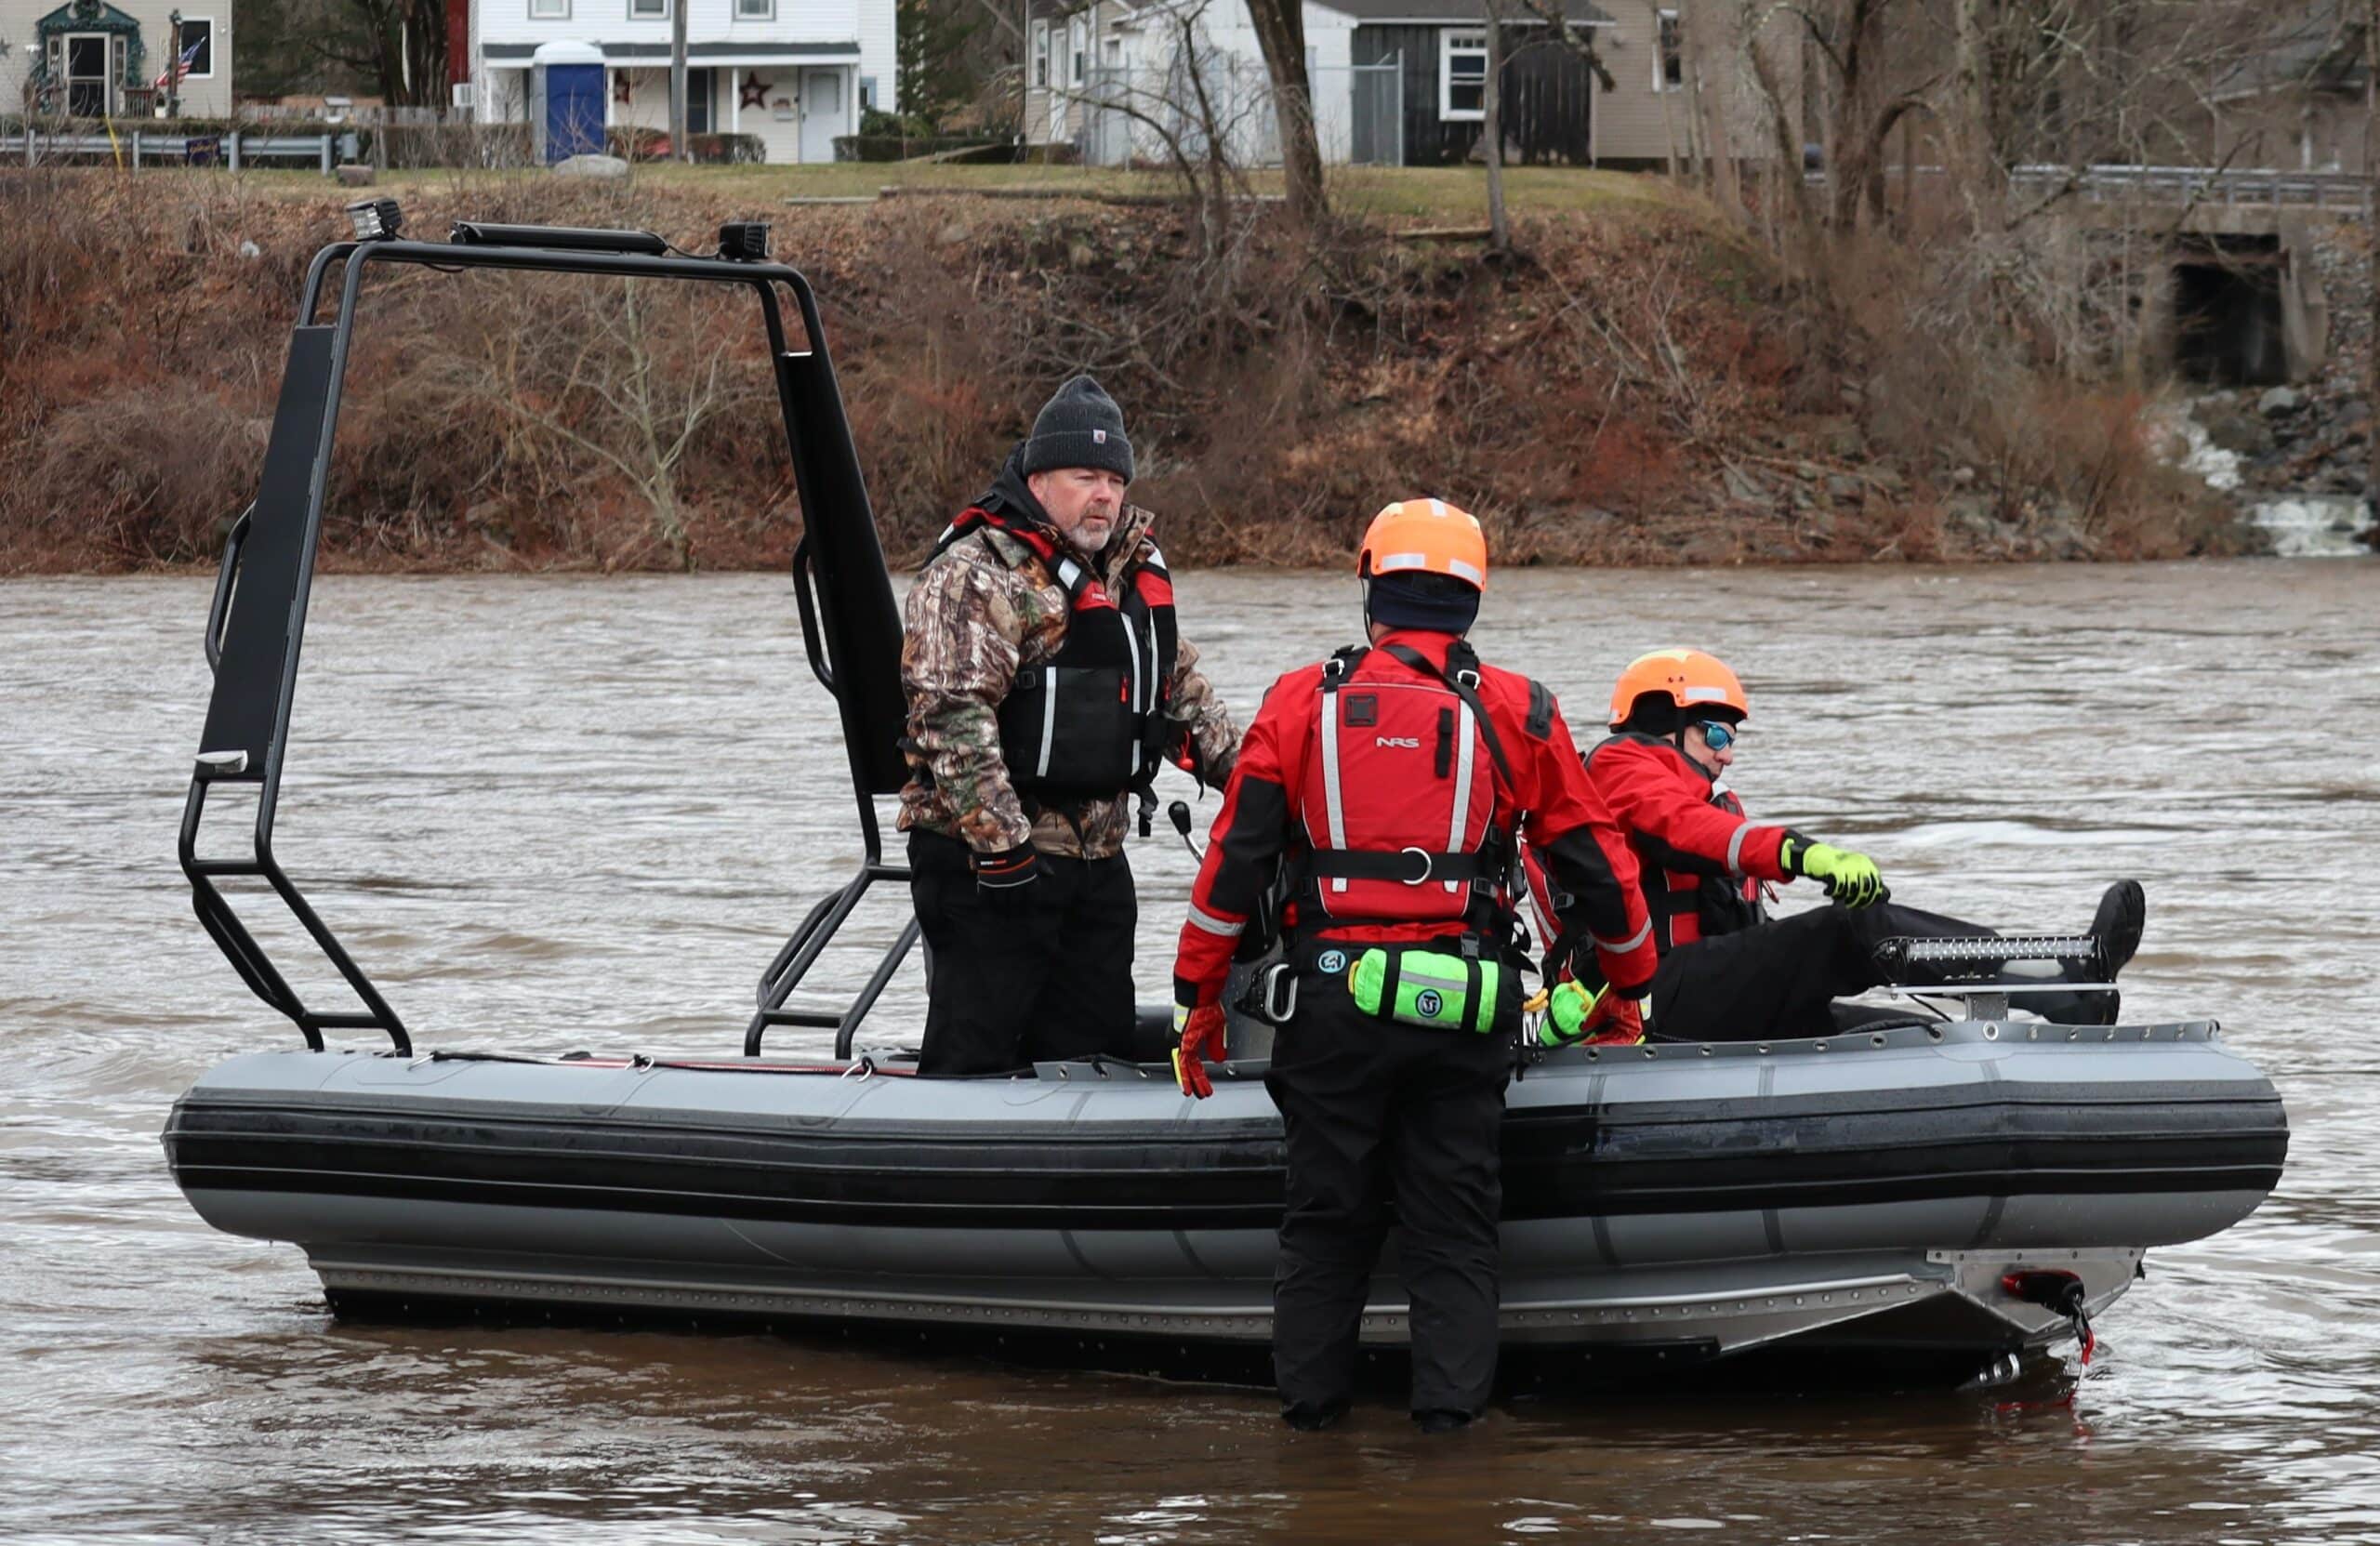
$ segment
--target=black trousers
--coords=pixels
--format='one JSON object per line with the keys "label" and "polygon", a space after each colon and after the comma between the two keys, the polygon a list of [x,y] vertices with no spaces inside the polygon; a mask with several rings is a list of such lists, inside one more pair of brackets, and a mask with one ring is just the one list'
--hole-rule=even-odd
{"label": "black trousers", "polygon": [[[1880,985],[1873,950],[1884,939],[1985,937],[1995,930],[1890,902],[1858,910],[1833,905],[1674,948],[1661,959],[1653,985],[1654,1032],[1659,1038],[1695,1041],[1751,1041],[1826,1036],[1840,1028],[1831,1001]],[[2029,996],[2021,1003],[2054,1019],[2075,1009],[2064,997]]]}
{"label": "black trousers", "polygon": [[1275,1291],[1274,1362],[1284,1407],[1321,1410],[1348,1401],[1355,1376],[1361,1313],[1392,1218],[1399,1229],[1398,1267],[1411,1309],[1411,1409],[1478,1412],[1489,1398],[1496,1367],[1501,1127],[1514,1050],[1508,1028],[1489,1035],[1381,1023],[1354,1008],[1343,974],[1301,973],[1297,1015],[1278,1035],[1266,1084],[1283,1117],[1287,1143],[1287,1186]]}
{"label": "black trousers", "polygon": [[913,901],[927,949],[930,1001],[919,1072],[945,1076],[1009,1072],[1038,1061],[1131,1054],[1134,1016],[1133,962],[1137,901],[1128,861],[1121,855],[1093,861],[1041,855],[1039,878],[1025,887],[986,892],[974,882],[965,843],[938,834],[913,830],[909,835]]}

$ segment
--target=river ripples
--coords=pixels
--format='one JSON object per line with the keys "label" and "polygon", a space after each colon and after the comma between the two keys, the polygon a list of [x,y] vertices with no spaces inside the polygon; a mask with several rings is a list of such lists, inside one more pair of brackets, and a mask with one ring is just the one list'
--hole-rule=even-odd
{"label": "river ripples", "polygon": [[[206,582],[143,579],[0,583],[0,1017],[13,1065],[0,1095],[0,1539],[40,1540],[1100,1541],[1611,1539],[2204,1541],[2380,1540],[2380,997],[2372,979],[2380,838],[2380,567],[2245,562],[2182,567],[1500,575],[1478,638],[1484,654],[1554,683],[1584,736],[1623,658],[1655,642],[1701,642],[1743,669],[1757,709],[1734,780],[1755,812],[1867,848],[1909,901],[2017,928],[2079,929],[2114,876],[2147,883],[2150,929],[2125,991],[2138,1016],[2215,1015],[2288,1098],[2294,1137],[2280,1194],[2240,1227],[2149,1259],[2149,1278],[2110,1312],[2088,1377],[2045,1368],[2013,1392],[1835,1394],[1651,1388],[1516,1400],[1460,1438],[1424,1442],[1386,1405],[1324,1436],[1281,1431],[1268,1395],[751,1336],[350,1326],[331,1320],[297,1250],[210,1233],[179,1199],[156,1142],[169,1102],[214,1060],[297,1037],[244,991],[192,919],[173,839],[208,687],[198,641]],[[811,900],[849,873],[858,851],[830,706],[809,674],[783,579],[324,579],[316,591],[277,850],[427,1047],[734,1051],[758,971]],[[1243,714],[1274,675],[1353,634],[1354,583],[1339,575],[1185,575],[1185,627]],[[1162,827],[1134,852],[1144,891],[1141,979],[1159,998],[1192,866]],[[816,980],[853,988],[903,920],[892,898],[862,912]],[[912,971],[862,1037],[899,1041],[921,1004]],[[260,932],[311,993],[337,994],[287,928]]]}

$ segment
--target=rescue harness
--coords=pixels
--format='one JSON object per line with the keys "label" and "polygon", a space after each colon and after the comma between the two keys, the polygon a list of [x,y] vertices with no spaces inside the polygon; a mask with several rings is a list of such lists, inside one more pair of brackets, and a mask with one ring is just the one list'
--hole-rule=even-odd
{"label": "rescue harness", "polygon": [[1045,526],[1000,509],[971,508],[960,514],[937,544],[937,553],[979,530],[996,530],[1029,548],[1067,595],[1069,611],[1065,636],[1049,660],[1020,667],[997,711],[1004,762],[1018,794],[1047,802],[1111,799],[1137,790],[1146,802],[1156,771],[1169,754],[1175,728],[1169,717],[1178,650],[1178,631],[1170,576],[1155,550],[1130,566],[1119,601],[1088,564],[1062,548]]}
{"label": "rescue harness", "polygon": [[[1517,847],[1518,810],[1497,821],[1498,780],[1507,791],[1517,785],[1489,711],[1478,697],[1479,662],[1466,642],[1453,642],[1444,670],[1408,645],[1389,643],[1378,651],[1413,674],[1367,671],[1372,648],[1357,645],[1336,653],[1322,669],[1320,728],[1309,747],[1300,812],[1307,849],[1296,863],[1293,883],[1303,922],[1446,922],[1484,937],[1500,950],[1513,930],[1509,879]],[[1552,696],[1532,682],[1531,717],[1552,721]]]}

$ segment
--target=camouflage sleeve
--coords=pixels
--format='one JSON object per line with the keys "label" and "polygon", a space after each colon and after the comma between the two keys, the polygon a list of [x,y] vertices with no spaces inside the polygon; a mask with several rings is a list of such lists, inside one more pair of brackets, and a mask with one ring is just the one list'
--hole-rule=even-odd
{"label": "camouflage sleeve", "polygon": [[1028,843],[1033,831],[1002,760],[996,708],[1011,689],[1019,662],[1020,624],[1000,575],[971,562],[944,562],[928,565],[906,598],[902,665],[909,742],[939,795],[955,814],[961,837],[977,852],[994,852]]}
{"label": "camouflage sleeve", "polygon": [[1228,782],[1237,756],[1240,734],[1218,692],[1197,667],[1200,655],[1195,645],[1185,639],[1177,641],[1173,691],[1168,715],[1183,725],[1187,747],[1196,762],[1195,772],[1209,786],[1221,787]]}

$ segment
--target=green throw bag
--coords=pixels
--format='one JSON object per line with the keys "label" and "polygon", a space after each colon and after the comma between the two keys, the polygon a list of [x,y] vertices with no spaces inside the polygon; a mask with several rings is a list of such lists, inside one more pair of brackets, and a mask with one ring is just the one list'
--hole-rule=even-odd
{"label": "green throw bag", "polygon": [[1368,1014],[1415,1025],[1487,1033],[1495,1028],[1501,971],[1500,962],[1425,950],[1372,948],[1358,955],[1347,974],[1354,1003]]}

